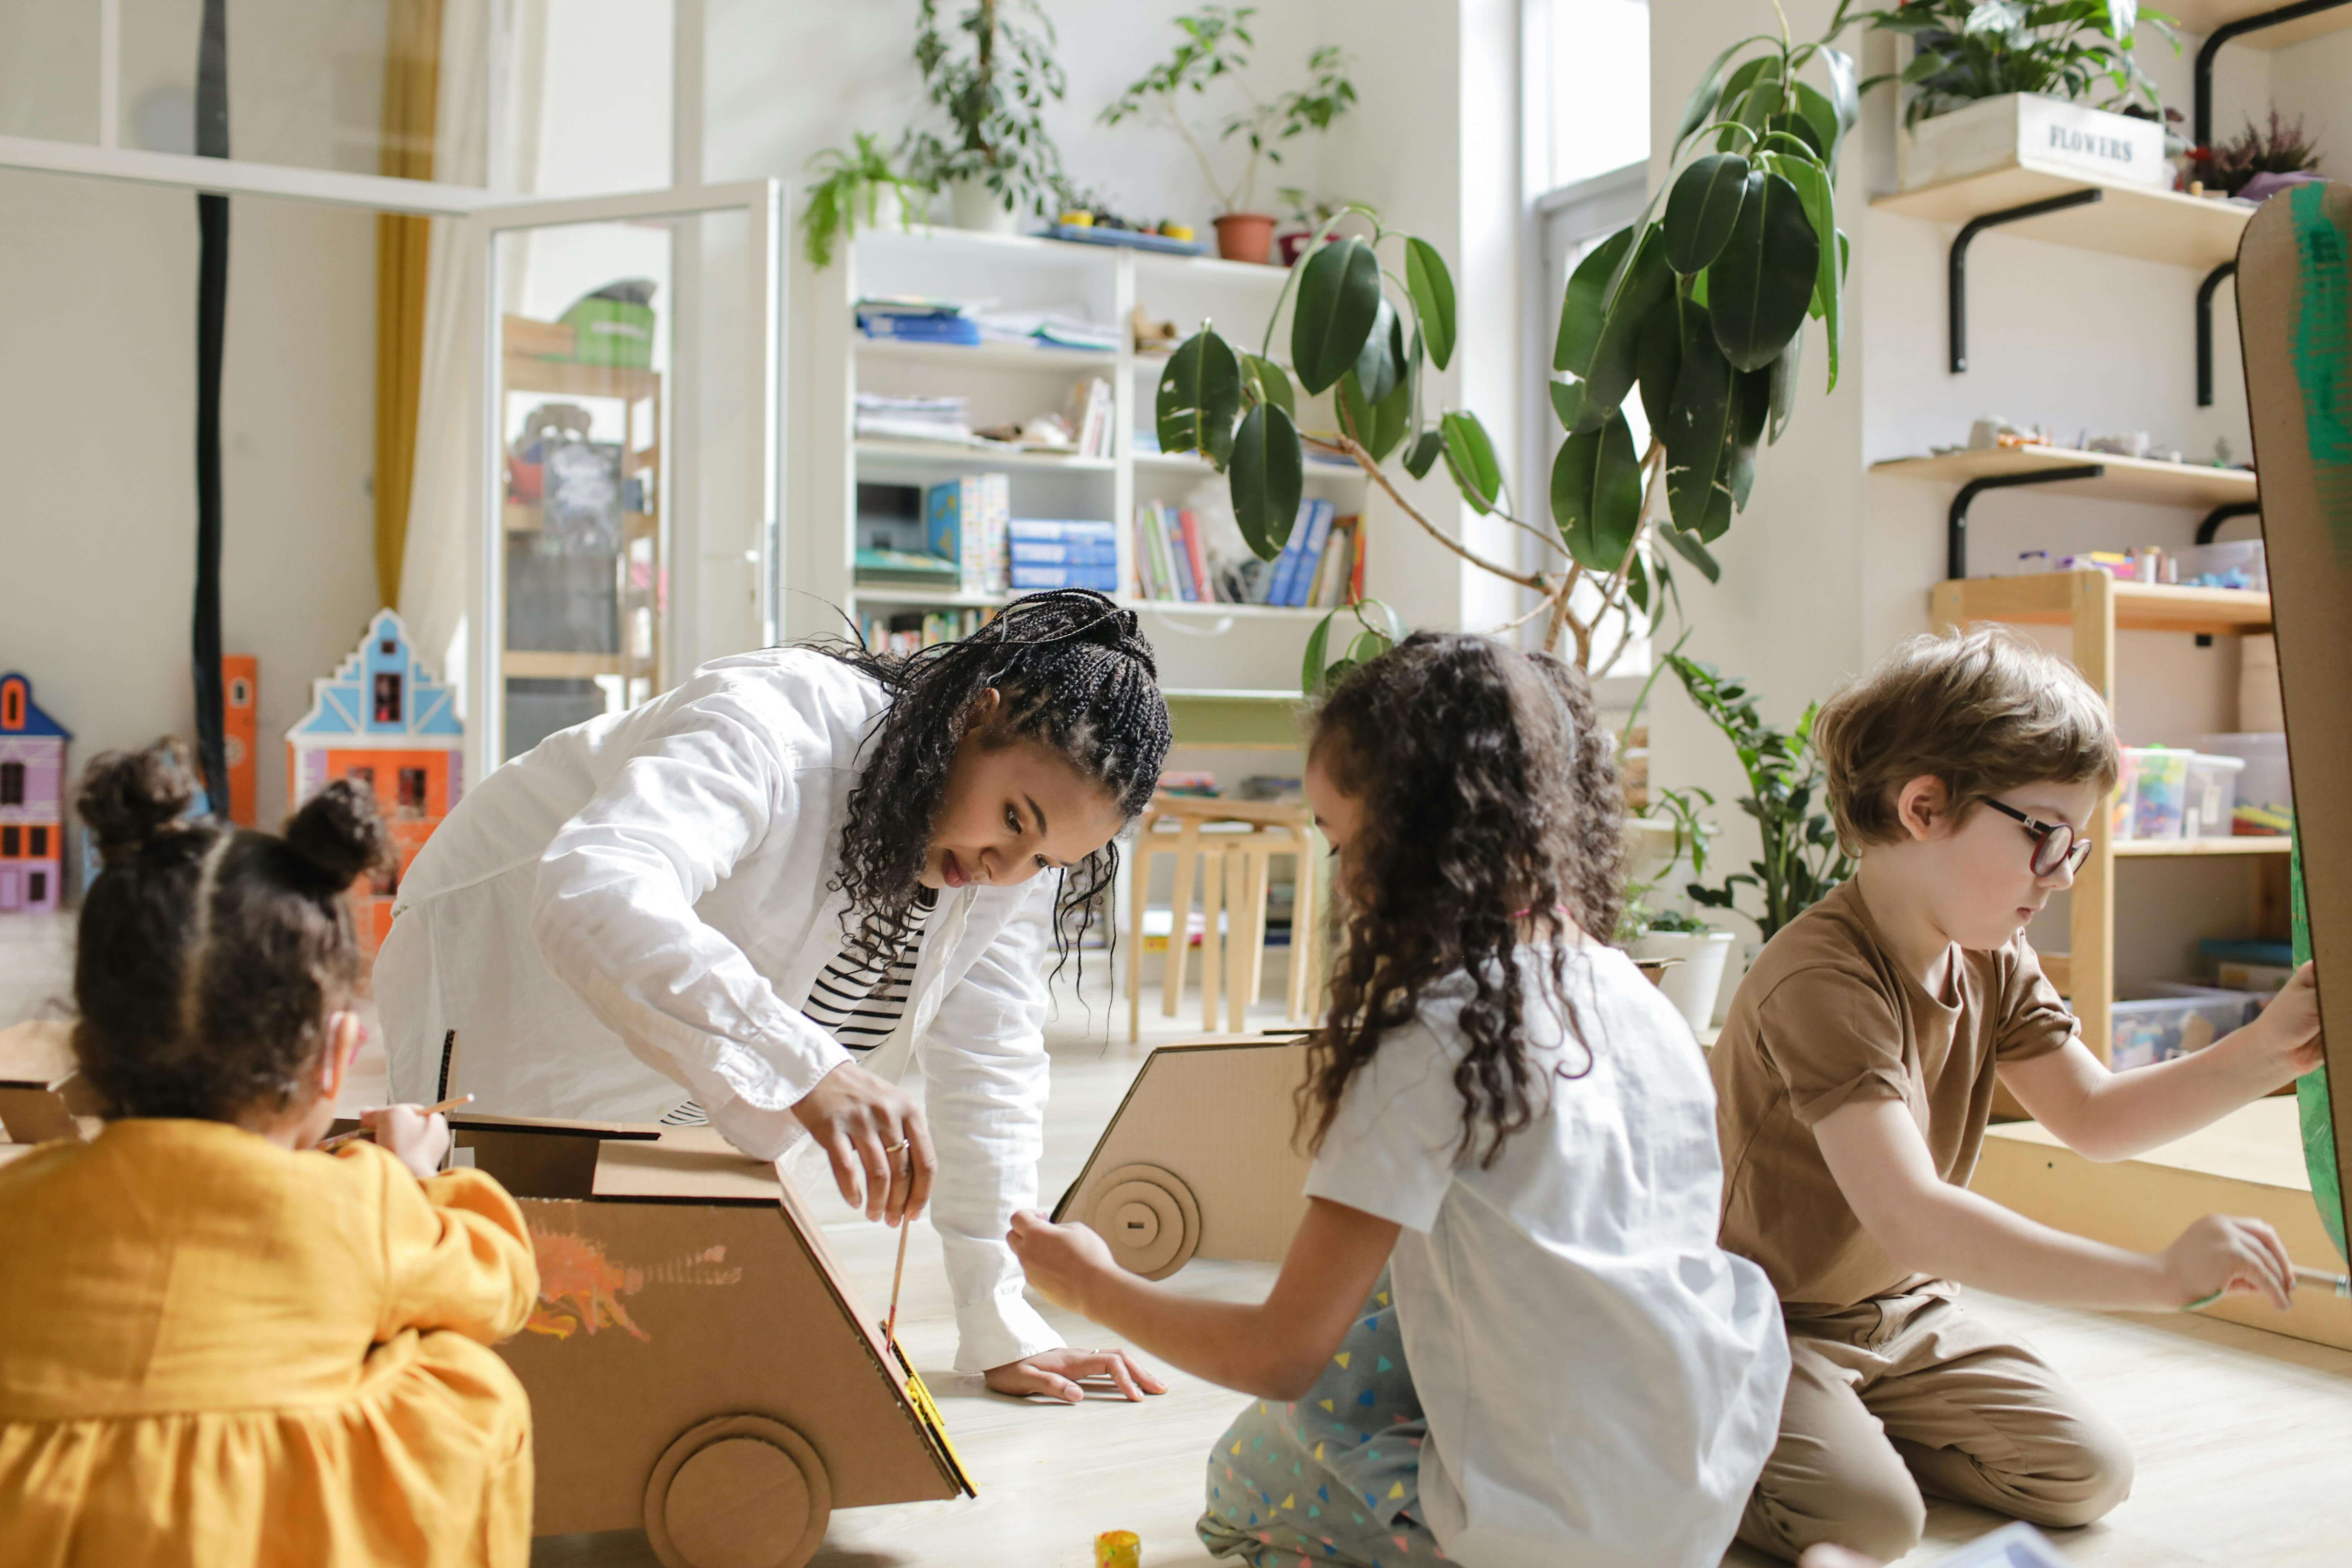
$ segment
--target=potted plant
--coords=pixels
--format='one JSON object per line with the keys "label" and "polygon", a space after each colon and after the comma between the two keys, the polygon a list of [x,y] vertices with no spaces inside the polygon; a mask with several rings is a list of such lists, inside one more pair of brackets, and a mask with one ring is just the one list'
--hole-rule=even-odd
{"label": "potted plant", "polygon": [[2318,156],[2300,118],[2289,128],[2274,108],[2270,113],[2267,132],[2256,128],[2249,119],[2242,133],[2215,147],[2190,149],[2190,172],[2209,190],[2260,201],[2290,184],[2317,179]]}
{"label": "potted plant", "polygon": [[1277,263],[1286,268],[1296,264],[1319,226],[1334,216],[1349,204],[1328,198],[1312,198],[1303,187],[1286,186],[1276,191],[1277,197],[1292,227],[1279,231],[1275,237]]}
{"label": "potted plant", "polygon": [[[1430,409],[1424,371],[1447,367],[1457,339],[1454,286],[1441,254],[1426,241],[1386,228],[1371,209],[1350,203],[1324,221],[1286,279],[1260,345],[1239,351],[1206,322],[1171,355],[1158,387],[1154,416],[1162,451],[1199,453],[1228,478],[1236,520],[1251,549],[1266,561],[1278,556],[1299,510],[1307,450],[1352,461],[1391,506],[1468,564],[1527,590],[1536,602],[1514,625],[1542,619],[1542,644],[1603,675],[1625,642],[1602,636],[1675,595],[1674,559],[1714,580],[1718,569],[1708,549],[1748,502],[1762,447],[1782,432],[1795,407],[1803,328],[1809,317],[1823,321],[1828,385],[1837,384],[1845,247],[1832,208],[1840,151],[1858,115],[1853,61],[1824,38],[1795,44],[1785,34],[1741,39],[1718,57],[1692,92],[1672,147],[1668,177],[1643,214],[1589,254],[1568,281],[1560,308],[1550,404],[1567,436],[1534,504],[1507,484],[1493,442],[1475,411]],[[1442,462],[1466,505],[1524,529],[1549,555],[1526,569],[1472,549],[1409,499],[1389,465],[1419,480]],[[1311,694],[1328,681],[1325,659],[1370,658],[1384,633],[1368,623],[1335,640],[1329,617],[1311,636],[1303,683]],[[1292,296],[1289,369],[1273,362],[1272,324]],[[1302,429],[1300,395],[1334,394],[1330,422]],[[1637,452],[1624,405],[1638,391],[1653,436]],[[1349,214],[1362,217],[1371,232],[1337,238],[1332,228]]]}
{"label": "potted plant", "polygon": [[925,128],[911,134],[908,146],[910,181],[949,194],[958,226],[992,232],[1013,232],[1023,216],[1036,213],[1056,189],[1061,171],[1058,152],[1043,124],[1044,107],[1065,95],[1066,79],[1054,53],[1056,39],[1051,22],[1036,0],[977,0],[952,24],[942,26],[939,0],[919,0],[915,52],[929,102],[946,117],[951,129],[947,136]]}
{"label": "potted plant", "polygon": [[[1263,264],[1268,258],[1276,218],[1253,209],[1261,163],[1282,163],[1282,144],[1309,131],[1324,132],[1357,100],[1344,56],[1336,46],[1319,46],[1308,56],[1308,83],[1270,100],[1260,98],[1243,79],[1255,42],[1248,25],[1256,9],[1213,5],[1173,19],[1185,37],[1170,58],[1139,79],[1101,112],[1100,122],[1112,127],[1132,117],[1149,115],[1172,127],[1194,154],[1219,206],[1214,222],[1221,257]],[[1241,140],[1249,151],[1237,182],[1221,181],[1203,132],[1187,121],[1179,106],[1183,96],[1203,97],[1222,79],[1242,96],[1244,105],[1225,118],[1215,135],[1219,142]]]}
{"label": "potted plant", "polygon": [[905,175],[871,133],[856,132],[851,152],[825,148],[811,157],[807,166],[824,176],[812,186],[803,219],[804,251],[812,266],[820,270],[830,266],[835,244],[852,237],[860,220],[869,228],[908,224],[910,205],[919,205],[930,195],[923,185]]}
{"label": "potted plant", "polygon": [[1659,801],[1674,826],[1674,843],[1664,863],[1645,879],[1630,881],[1615,942],[1643,967],[1664,966],[1655,982],[1696,1034],[1709,1027],[1734,933],[1715,930],[1685,910],[1650,907],[1658,887],[1687,857],[1693,877],[1706,874],[1708,841],[1716,829],[1699,815],[1701,803],[1712,807],[1715,797],[1704,789],[1664,790]]}
{"label": "potted plant", "polygon": [[[1911,88],[1898,142],[1899,179],[1906,189],[1936,184],[2015,163],[2104,181],[2169,188],[2174,180],[2156,87],[2133,55],[2137,28],[2143,22],[2179,47],[2178,37],[2160,16],[2139,13],[2137,0],[1904,0],[1892,9],[1862,13],[1874,27],[1906,37],[1912,55],[1898,77],[1874,78],[1864,88],[1896,79]],[[2106,94],[2098,106],[2084,101],[2104,87]]]}

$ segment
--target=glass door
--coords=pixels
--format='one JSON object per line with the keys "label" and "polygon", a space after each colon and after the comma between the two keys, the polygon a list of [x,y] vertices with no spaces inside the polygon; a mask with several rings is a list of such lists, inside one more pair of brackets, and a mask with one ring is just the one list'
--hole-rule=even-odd
{"label": "glass door", "polygon": [[469,777],[528,750],[554,731],[646,701],[708,658],[774,642],[779,566],[782,185],[759,181],[608,197],[521,203],[477,212],[486,270],[486,481],[470,647]]}

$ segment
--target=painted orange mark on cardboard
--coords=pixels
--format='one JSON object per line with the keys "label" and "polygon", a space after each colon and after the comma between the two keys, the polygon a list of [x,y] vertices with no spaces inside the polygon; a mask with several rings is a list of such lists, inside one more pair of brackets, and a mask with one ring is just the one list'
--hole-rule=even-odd
{"label": "painted orange mark on cardboard", "polygon": [[581,1331],[593,1335],[602,1329],[619,1327],[637,1340],[649,1342],[651,1337],[630,1318],[623,1299],[635,1295],[648,1284],[730,1285],[740,1282],[742,1268],[724,1267],[727,1249],[722,1244],[646,1268],[613,1263],[599,1242],[571,1233],[532,1228],[530,1232],[540,1277],[539,1302],[524,1326],[528,1331],[565,1339]]}

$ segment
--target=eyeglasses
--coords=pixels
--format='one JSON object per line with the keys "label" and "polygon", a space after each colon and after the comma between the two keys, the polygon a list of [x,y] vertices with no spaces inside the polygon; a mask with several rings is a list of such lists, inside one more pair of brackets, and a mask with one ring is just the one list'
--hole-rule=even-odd
{"label": "eyeglasses", "polygon": [[2021,824],[2035,842],[2031,862],[2032,872],[2038,878],[2052,878],[2063,869],[2070,877],[2079,870],[2094,847],[2092,840],[2078,837],[2069,824],[2045,824],[1997,799],[1982,797],[1985,804]]}

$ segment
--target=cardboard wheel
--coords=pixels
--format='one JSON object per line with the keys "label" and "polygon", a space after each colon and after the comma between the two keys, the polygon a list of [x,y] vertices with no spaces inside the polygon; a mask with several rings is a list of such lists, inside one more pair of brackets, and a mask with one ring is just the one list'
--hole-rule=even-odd
{"label": "cardboard wheel", "polygon": [[673,1441],[657,1460],[646,1482],[643,1518],[649,1543],[664,1568],[802,1568],[814,1556],[825,1533],[831,1509],[830,1479],[814,1450],[793,1428],[765,1416],[741,1414],[701,1422]]}
{"label": "cardboard wheel", "polygon": [[1115,1169],[1098,1184],[1086,1221],[1105,1238],[1121,1267],[1154,1281],[1174,1273],[1194,1256],[1201,1239],[1200,1208],[1189,1186],[1172,1173],[1154,1164],[1136,1163]]}

